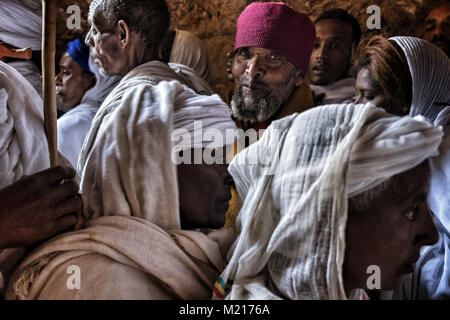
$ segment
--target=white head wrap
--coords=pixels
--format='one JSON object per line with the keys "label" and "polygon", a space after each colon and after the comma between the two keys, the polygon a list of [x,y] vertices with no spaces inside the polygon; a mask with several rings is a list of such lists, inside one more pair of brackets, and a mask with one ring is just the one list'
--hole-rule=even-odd
{"label": "white head wrap", "polygon": [[[128,73],[106,99],[97,113],[85,141],[78,164],[81,175],[81,188],[86,218],[108,215],[120,215],[140,217],[152,222],[165,229],[180,229],[178,209],[178,190],[176,176],[176,168],[172,158],[173,151],[196,147],[209,147],[213,140],[221,146],[227,144],[226,140],[218,141],[204,135],[211,129],[225,137],[228,129],[236,129],[229,108],[217,95],[207,96],[200,96],[184,85],[184,81],[166,64],[159,61],[152,61],[139,66]],[[181,141],[177,138],[187,134],[190,138]],[[201,123],[201,130],[196,130],[196,125]],[[234,135],[229,142],[234,142]]]}
{"label": "white head wrap", "polygon": [[207,48],[201,39],[193,33],[182,30],[176,30],[176,35],[173,44],[170,57],[169,62],[185,65],[194,70],[202,78],[207,82],[211,81],[210,65]]}
{"label": "white head wrap", "polygon": [[4,63],[0,62],[0,188],[4,187],[20,179],[24,175],[30,175],[50,167],[47,141],[44,128],[42,100],[29,82],[24,79],[16,70]]}
{"label": "white head wrap", "polygon": [[445,132],[444,138],[439,150],[439,156],[431,159],[431,179],[428,200],[428,204],[434,215],[435,223],[440,235],[439,241],[435,245],[424,248],[420,258],[416,264],[416,269],[409,282],[405,282],[403,286],[410,286],[402,298],[423,299],[450,299],[450,272],[449,268],[450,246],[450,118],[450,60],[438,47],[425,40],[412,37],[394,37],[389,39],[396,42],[405,54],[408,64],[412,79],[413,92],[410,116],[423,115],[435,124],[443,127]]}
{"label": "white head wrap", "polygon": [[2,0],[0,7],[0,40],[13,46],[19,48],[24,48],[29,47],[33,50],[40,51],[42,44],[42,17],[41,0]]}
{"label": "white head wrap", "polygon": [[416,166],[436,152],[442,137],[442,131],[423,119],[401,118],[392,116],[370,104],[364,105],[343,104],[318,107],[274,122],[265,132],[260,140],[238,154],[231,163],[229,170],[234,179],[241,198],[245,200],[237,221],[238,238],[230,252],[231,259],[216,286],[233,284],[227,299],[278,299],[283,297],[291,299],[346,299],[342,275],[344,256],[348,198],[372,188],[393,176]]}
{"label": "white head wrap", "polygon": [[436,46],[422,39],[411,37],[393,37],[388,40],[393,40],[400,46],[406,57],[411,75],[412,79],[412,101],[411,105],[410,116],[422,115],[434,122],[438,115],[446,106],[450,106],[450,62],[448,57]]}

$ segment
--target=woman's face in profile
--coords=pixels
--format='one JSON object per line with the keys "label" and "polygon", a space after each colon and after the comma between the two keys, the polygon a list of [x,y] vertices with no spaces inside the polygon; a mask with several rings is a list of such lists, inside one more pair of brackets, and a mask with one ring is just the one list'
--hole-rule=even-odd
{"label": "woman's face in profile", "polygon": [[354,101],[355,103],[359,103],[364,104],[368,102],[372,103],[377,107],[385,109],[386,111],[395,115],[403,115],[406,113],[402,109],[403,105],[398,101],[389,98],[387,95],[373,78],[367,68],[362,68],[357,75],[355,86],[356,95]]}

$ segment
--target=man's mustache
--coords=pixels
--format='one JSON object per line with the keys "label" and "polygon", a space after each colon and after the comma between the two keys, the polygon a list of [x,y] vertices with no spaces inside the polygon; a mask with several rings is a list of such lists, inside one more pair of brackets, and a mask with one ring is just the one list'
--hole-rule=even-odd
{"label": "man's mustache", "polygon": [[243,86],[249,87],[251,89],[266,89],[268,86],[265,82],[254,78],[243,78],[245,79],[241,80],[240,84],[241,88]]}

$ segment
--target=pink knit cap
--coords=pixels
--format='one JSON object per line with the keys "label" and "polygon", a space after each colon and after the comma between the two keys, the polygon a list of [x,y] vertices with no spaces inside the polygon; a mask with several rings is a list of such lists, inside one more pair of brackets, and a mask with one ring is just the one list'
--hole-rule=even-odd
{"label": "pink knit cap", "polygon": [[234,52],[241,47],[259,47],[276,51],[283,55],[300,70],[306,73],[316,37],[315,27],[307,15],[296,11],[291,8],[283,2],[257,2],[249,4],[238,18],[236,28],[236,34],[234,48]]}

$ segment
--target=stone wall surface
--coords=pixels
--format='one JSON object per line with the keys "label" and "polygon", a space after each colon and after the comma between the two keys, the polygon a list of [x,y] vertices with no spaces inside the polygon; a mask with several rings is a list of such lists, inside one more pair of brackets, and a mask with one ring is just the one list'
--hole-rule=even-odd
{"label": "stone wall surface", "polygon": [[[226,65],[227,61],[226,55],[231,49],[233,44],[236,21],[240,13],[248,4],[255,1],[243,0],[167,0],[171,15],[171,27],[191,31],[203,39],[209,51],[213,80],[216,84],[227,83]],[[430,8],[447,0],[286,0],[285,2],[298,11],[305,12],[314,20],[323,10],[339,7],[345,9],[356,17],[360,23],[364,37],[380,33],[386,36],[399,35],[413,35],[419,22],[423,20]],[[59,23],[57,32],[58,42],[57,58],[64,50],[64,44],[76,37],[82,37],[87,31],[87,13],[90,0],[63,0],[59,2],[60,8],[58,14]],[[67,7],[74,4],[79,5],[82,13],[82,30],[69,30],[66,26],[66,20],[69,15],[66,11]],[[381,30],[367,30],[366,23],[369,16],[366,9],[371,5],[378,5],[381,9]]]}

